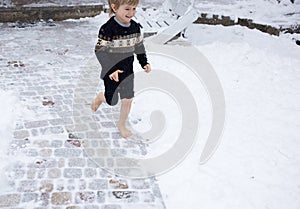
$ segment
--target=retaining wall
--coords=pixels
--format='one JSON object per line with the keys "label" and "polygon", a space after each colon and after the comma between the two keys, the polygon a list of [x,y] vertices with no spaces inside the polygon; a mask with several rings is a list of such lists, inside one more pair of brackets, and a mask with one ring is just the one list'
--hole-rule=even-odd
{"label": "retaining wall", "polygon": [[76,19],[84,17],[90,17],[95,16],[99,14],[103,11],[103,5],[81,5],[79,6],[60,6],[38,7],[11,7],[3,8],[5,7],[0,8],[0,22],[6,22],[27,21],[46,20],[50,19],[57,20],[63,20],[73,18],[71,19]]}
{"label": "retaining wall", "polygon": [[253,22],[253,20],[249,19],[240,18],[239,17],[237,21],[232,20],[229,16],[226,16],[212,15],[212,17],[207,17],[207,13],[201,13],[200,17],[193,23],[200,24],[218,25],[229,26],[238,25],[247,27],[251,29],[256,29],[265,33],[278,36],[280,35],[280,32],[293,33],[300,33],[300,27],[299,25],[288,27],[290,28],[278,27],[279,28],[269,25],[261,24]]}

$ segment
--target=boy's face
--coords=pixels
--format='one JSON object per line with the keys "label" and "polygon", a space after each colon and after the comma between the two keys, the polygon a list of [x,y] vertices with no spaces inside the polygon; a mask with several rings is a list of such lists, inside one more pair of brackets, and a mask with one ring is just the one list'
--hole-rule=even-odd
{"label": "boy's face", "polygon": [[131,19],[133,18],[136,13],[136,6],[138,5],[130,5],[126,4],[120,5],[120,7],[116,9],[114,4],[111,5],[115,13],[116,18],[121,22],[125,24],[129,24]]}

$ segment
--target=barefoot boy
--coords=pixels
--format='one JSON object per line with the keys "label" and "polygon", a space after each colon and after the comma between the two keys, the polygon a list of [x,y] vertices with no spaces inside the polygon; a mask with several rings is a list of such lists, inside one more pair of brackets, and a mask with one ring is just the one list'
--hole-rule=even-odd
{"label": "barefoot boy", "polygon": [[109,0],[108,2],[112,13],[114,14],[100,29],[98,39],[95,50],[96,55],[102,67],[101,75],[100,77],[104,80],[105,92],[100,92],[91,104],[91,109],[96,112],[100,105],[104,102],[112,106],[117,104],[119,95],[121,99],[121,107],[119,120],[117,126],[120,131],[122,137],[126,138],[131,136],[131,132],[127,129],[125,124],[129,114],[134,93],[133,89],[134,83],[133,63],[134,59],[134,54],[136,54],[139,62],[143,69],[148,73],[151,71],[151,67],[147,61],[147,59],[139,25],[131,19],[134,17],[139,0]]}

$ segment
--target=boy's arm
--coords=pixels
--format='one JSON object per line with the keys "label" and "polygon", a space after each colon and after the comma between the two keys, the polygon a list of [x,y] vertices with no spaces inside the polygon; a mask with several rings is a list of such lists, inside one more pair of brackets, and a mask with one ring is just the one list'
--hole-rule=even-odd
{"label": "boy's arm", "polygon": [[108,75],[117,70],[119,68],[115,65],[118,64],[114,62],[112,58],[108,52],[108,48],[104,46],[100,46],[97,44],[95,48],[95,53],[98,60],[101,65],[102,69],[101,74],[101,78],[104,78],[106,74],[107,75]]}
{"label": "boy's arm", "polygon": [[138,35],[137,40],[137,42],[135,46],[135,53],[137,56],[137,58],[142,68],[143,68],[148,64],[149,64],[147,59],[145,47],[143,43],[143,38],[141,34],[140,28],[138,28],[139,37]]}
{"label": "boy's arm", "polygon": [[142,68],[146,67],[144,66],[148,64],[149,64],[147,58],[144,45],[141,41],[141,43],[137,44],[135,48],[135,52],[137,56],[137,58]]}
{"label": "boy's arm", "polygon": [[151,71],[151,67],[147,60],[146,51],[145,53],[145,48],[142,42],[141,43],[141,44],[136,46],[136,50],[137,58],[138,59],[140,64],[145,71],[145,72],[149,73]]}
{"label": "boy's arm", "polygon": [[105,75],[109,75],[118,69],[114,60],[108,50],[109,50],[109,46],[111,43],[108,37],[106,36],[104,36],[105,31],[102,29],[100,29],[98,39],[98,41],[95,47],[95,53],[98,60],[101,65],[102,69],[101,74],[101,78],[104,78]]}

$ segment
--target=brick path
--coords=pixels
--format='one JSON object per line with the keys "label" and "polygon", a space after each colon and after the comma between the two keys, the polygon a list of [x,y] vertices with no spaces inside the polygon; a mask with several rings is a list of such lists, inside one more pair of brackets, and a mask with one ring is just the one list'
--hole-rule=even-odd
{"label": "brick path", "polygon": [[131,179],[117,176],[100,167],[113,168],[126,168],[132,166],[118,157],[128,154],[142,155],[146,153],[146,147],[134,140],[125,140],[121,138],[114,122],[118,112],[119,107],[111,108],[104,105],[95,115],[90,111],[89,104],[97,92],[96,88],[98,84],[98,64],[93,53],[94,44],[96,40],[99,23],[97,19],[90,19],[77,22],[68,21],[57,23],[40,23],[33,25],[2,24],[0,31],[0,69],[1,79],[0,88],[17,92],[22,103],[27,111],[17,122],[12,143],[9,152],[10,157],[18,159],[23,156],[25,160],[17,161],[13,164],[9,176],[10,181],[13,191],[7,194],[0,194],[0,208],[23,209],[27,208],[42,209],[46,208],[61,209],[129,209],[139,208],[160,209],[165,207],[155,178],[137,179]]}

